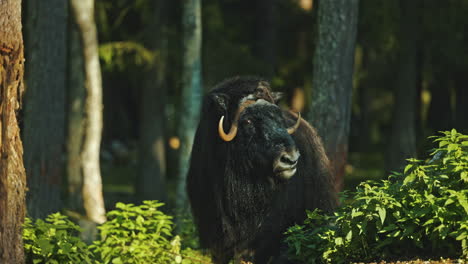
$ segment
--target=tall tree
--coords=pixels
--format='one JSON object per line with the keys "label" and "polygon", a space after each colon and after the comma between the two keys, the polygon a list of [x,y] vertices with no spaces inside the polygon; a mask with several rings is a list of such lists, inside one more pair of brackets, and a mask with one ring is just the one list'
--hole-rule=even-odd
{"label": "tall tree", "polygon": [[23,162],[23,148],[20,136],[18,123],[16,114],[21,105],[21,97],[23,90],[24,61],[21,16],[21,0],[0,0],[0,7],[0,129],[0,251],[0,263],[24,263],[24,252],[22,238],[22,225],[24,220],[26,207],[25,202],[26,178]]}
{"label": "tall tree", "polygon": [[165,137],[164,129],[165,127],[165,105],[166,97],[165,74],[167,50],[166,21],[167,3],[164,1],[155,1],[153,4],[153,14],[151,23],[147,30],[148,47],[156,51],[158,55],[155,63],[146,75],[146,79],[142,88],[141,98],[139,140],[139,158],[140,164],[137,179],[136,190],[139,200],[165,200],[166,196],[165,176],[166,172]]}
{"label": "tall tree", "polygon": [[202,31],[201,16],[201,0],[185,0],[183,6],[183,16],[182,20],[183,30],[183,59],[182,82],[182,89],[180,115],[180,121],[178,133],[181,144],[180,151],[179,168],[177,180],[176,201],[176,210],[181,213],[185,212],[188,208],[188,203],[185,185],[186,177],[188,170],[191,150],[195,132],[197,126],[201,104],[202,83],[201,68],[202,70],[201,59]]}
{"label": "tall tree", "polygon": [[265,65],[260,69],[265,77],[271,79],[275,73],[276,55],[276,49],[277,23],[276,25],[277,17],[277,0],[254,0],[255,16],[254,18],[255,22],[255,32],[253,50],[255,56]]}
{"label": "tall tree", "polygon": [[[428,127],[435,133],[439,131],[446,130],[451,130],[453,123],[453,116],[451,104],[451,89],[448,88],[450,82],[449,78],[451,78],[450,74],[445,70],[449,68],[446,64],[446,66],[440,66],[432,70],[432,80],[428,83],[428,87],[431,93],[431,99],[428,112]],[[435,66],[437,62],[433,62]]]}
{"label": "tall tree", "polygon": [[62,206],[61,191],[64,165],[63,160],[65,140],[65,110],[66,62],[66,41],[68,5],[67,1],[57,0],[47,1],[28,0],[26,6],[26,48],[25,53],[26,57],[25,80],[26,84],[23,139],[25,152],[24,159],[28,180],[28,191],[27,196],[28,214],[37,218],[42,218],[51,213],[59,211]]}
{"label": "tall tree", "polygon": [[85,106],[84,111],[86,119],[84,128],[85,134],[81,155],[80,155],[83,174],[83,182],[82,189],[84,208],[89,219],[97,223],[102,223],[106,220],[102,188],[102,183],[99,160],[102,129],[103,122],[102,117],[102,79],[99,59],[98,48],[97,30],[94,18],[94,0],[70,0],[71,7],[73,12],[74,18],[78,28],[82,46],[86,94]]}
{"label": "tall tree", "polygon": [[455,126],[459,131],[463,131],[464,133],[468,133],[468,123],[467,119],[468,111],[468,89],[467,85],[468,81],[468,77],[464,73],[464,71],[459,71],[455,77],[455,89],[456,97]]}
{"label": "tall tree", "polygon": [[325,148],[335,172],[335,183],[337,190],[341,190],[343,186],[343,181],[347,159],[348,141],[350,122],[352,87],[354,59],[358,13],[359,0],[328,0],[318,2],[318,19],[317,42],[315,47],[311,105],[309,112],[309,120],[317,129],[324,142]]}
{"label": "tall tree", "polygon": [[67,85],[68,89],[67,100],[68,111],[67,112],[67,140],[66,144],[67,154],[66,168],[67,182],[67,206],[72,210],[81,214],[85,214],[83,199],[82,186],[83,188],[83,176],[81,155],[85,132],[84,128],[85,122],[85,109],[86,92],[85,85],[84,66],[81,43],[77,26],[72,20],[69,24],[68,53],[68,76]]}
{"label": "tall tree", "polygon": [[420,20],[419,13],[421,2],[417,0],[410,1],[400,0],[400,7],[401,16],[400,23],[400,39],[399,62],[396,76],[395,91],[395,99],[391,132],[386,159],[386,170],[389,171],[401,168],[405,163],[405,159],[416,155],[416,132],[415,128],[417,111],[416,108],[416,94],[418,83],[418,59],[417,55],[418,41],[418,29]]}

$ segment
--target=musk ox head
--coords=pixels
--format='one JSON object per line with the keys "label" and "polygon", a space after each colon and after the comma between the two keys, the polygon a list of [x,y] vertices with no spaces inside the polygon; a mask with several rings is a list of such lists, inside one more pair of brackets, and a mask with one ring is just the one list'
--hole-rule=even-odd
{"label": "musk ox head", "polygon": [[239,167],[254,174],[261,175],[266,175],[271,180],[278,181],[287,180],[295,174],[300,155],[297,147],[291,135],[296,131],[300,123],[300,115],[295,125],[291,127],[287,126],[285,118],[281,109],[275,104],[262,99],[246,98],[241,101],[235,115],[227,134],[224,129],[224,115],[220,118],[218,126],[218,132],[221,139],[229,144],[234,153],[239,154],[236,158]]}

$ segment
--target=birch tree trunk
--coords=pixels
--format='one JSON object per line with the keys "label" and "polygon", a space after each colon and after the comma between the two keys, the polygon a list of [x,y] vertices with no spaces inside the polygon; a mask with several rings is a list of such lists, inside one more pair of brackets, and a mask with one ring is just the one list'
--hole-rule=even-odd
{"label": "birch tree trunk", "polygon": [[313,64],[314,64],[311,103],[308,118],[311,124],[315,126],[323,140],[325,148],[334,170],[335,176],[335,186],[339,192],[343,187],[343,181],[347,159],[351,106],[353,73],[359,0],[328,0],[318,2],[318,33]]}
{"label": "birch tree trunk", "polygon": [[22,237],[22,225],[24,221],[26,207],[25,202],[26,178],[23,162],[23,147],[20,137],[18,123],[16,114],[21,105],[21,97],[23,90],[24,61],[21,16],[21,0],[0,0],[0,263],[24,263],[24,251]]}
{"label": "birch tree trunk", "polygon": [[202,82],[201,69],[202,71],[201,58],[202,32],[201,15],[201,0],[185,0],[183,6],[183,62],[181,107],[179,113],[180,120],[179,129],[179,135],[181,144],[178,171],[176,196],[176,210],[180,213],[187,212],[188,207],[188,203],[186,191],[186,177],[188,170],[191,151],[194,136],[198,121],[201,104]]}
{"label": "birch tree trunk", "polygon": [[85,110],[86,121],[84,129],[85,133],[81,158],[83,173],[83,188],[82,190],[85,210],[88,218],[97,223],[102,223],[106,221],[102,189],[102,183],[99,160],[102,126],[102,80],[99,60],[98,49],[97,31],[94,19],[94,0],[71,0],[71,7],[73,11],[74,17],[79,30],[83,51],[86,93]]}
{"label": "birch tree trunk", "polygon": [[153,3],[154,13],[152,23],[147,30],[148,46],[153,50],[157,51],[159,55],[155,64],[146,75],[146,78],[142,88],[140,115],[141,119],[140,123],[139,148],[139,173],[137,177],[136,192],[139,200],[166,200],[166,175],[165,124],[165,114],[166,92],[165,75],[167,48],[167,37],[165,33],[166,21],[167,3],[163,1],[156,1]]}
{"label": "birch tree trunk", "polygon": [[23,135],[25,155],[24,160],[28,181],[28,192],[27,196],[28,214],[35,218],[43,218],[49,214],[59,211],[62,207],[61,191],[64,168],[65,122],[65,98],[66,76],[67,19],[68,9],[67,1],[53,0],[47,2],[36,0],[28,0],[26,6],[26,59],[25,80],[26,86],[24,114],[24,130]]}

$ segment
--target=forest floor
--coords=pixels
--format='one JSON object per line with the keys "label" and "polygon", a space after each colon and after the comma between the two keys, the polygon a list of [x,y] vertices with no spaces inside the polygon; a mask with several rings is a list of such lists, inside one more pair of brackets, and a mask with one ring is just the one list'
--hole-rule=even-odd
{"label": "forest floor", "polygon": [[468,262],[467,260],[463,260],[461,259],[457,260],[447,259],[443,259],[439,260],[422,260],[402,261],[394,261],[388,262],[384,261],[367,263],[352,263],[355,264],[467,264]]}

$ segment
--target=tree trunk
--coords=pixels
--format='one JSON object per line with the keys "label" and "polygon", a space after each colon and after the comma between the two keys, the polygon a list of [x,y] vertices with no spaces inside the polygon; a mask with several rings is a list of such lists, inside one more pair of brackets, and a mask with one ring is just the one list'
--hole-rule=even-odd
{"label": "tree trunk", "polygon": [[23,147],[21,142],[16,114],[21,105],[21,97],[23,90],[23,79],[24,65],[23,44],[21,20],[21,0],[0,0],[0,7],[0,213],[0,263],[24,263],[24,252],[22,238],[22,226],[25,215],[25,201],[26,179],[25,170],[23,164]]}
{"label": "tree trunk", "polygon": [[418,39],[417,37],[419,18],[420,2],[416,0],[411,1],[401,0],[400,3],[401,16],[400,23],[400,49],[398,69],[396,76],[397,76],[395,87],[395,101],[393,113],[393,119],[391,132],[386,160],[386,171],[397,170],[404,166],[406,162],[405,159],[416,156],[416,135],[415,131],[416,117],[417,112],[416,107],[416,96],[418,75],[417,72],[417,43]]}
{"label": "tree trunk", "polygon": [[183,5],[183,59],[181,108],[179,112],[180,121],[178,133],[181,141],[179,165],[178,167],[176,208],[179,214],[187,212],[188,207],[188,203],[186,191],[186,177],[188,170],[191,151],[194,135],[198,122],[201,103],[202,83],[201,68],[202,70],[201,59],[202,29],[201,18],[201,0],[186,0]]}
{"label": "tree trunk", "polygon": [[309,113],[309,120],[317,129],[324,142],[325,148],[329,157],[335,173],[335,185],[337,190],[342,190],[345,167],[347,161],[348,141],[350,122],[352,87],[354,59],[358,12],[358,0],[330,0],[318,2],[318,34],[314,57],[314,65],[311,102]]}
{"label": "tree trunk", "polygon": [[68,8],[67,1],[55,0],[46,2],[31,0],[26,5],[26,63],[25,78],[26,86],[24,114],[24,127],[23,136],[25,153],[24,158],[28,181],[28,192],[27,196],[28,214],[35,218],[43,218],[49,214],[59,211],[62,207],[61,191],[64,166],[63,162],[65,138],[65,97],[66,75],[66,41]]}
{"label": "tree trunk", "polygon": [[81,155],[85,132],[84,128],[85,122],[85,112],[84,108],[86,97],[84,66],[82,51],[82,47],[78,30],[76,25],[71,19],[69,24],[68,57],[68,80],[67,84],[68,88],[67,107],[68,105],[67,136],[67,162],[66,166],[67,180],[67,204],[70,209],[81,214],[85,214],[82,189],[83,187],[83,179]]}
{"label": "tree trunk", "polygon": [[[360,111],[359,112],[359,119],[358,128],[359,138],[356,146],[358,151],[364,152],[368,151],[371,144],[371,135],[370,131],[371,127],[372,113],[370,109],[370,106],[373,100],[370,91],[372,88],[367,74],[365,77],[361,78],[358,89],[357,93]],[[363,45],[363,53],[362,57],[361,70],[365,72],[369,72],[370,61],[368,54],[370,50],[365,46]]]}
{"label": "tree trunk", "polygon": [[153,22],[147,31],[149,46],[152,50],[158,51],[158,55],[155,65],[146,75],[146,79],[142,87],[140,117],[141,115],[139,134],[139,152],[140,170],[137,178],[136,191],[139,200],[166,200],[166,181],[165,176],[166,172],[165,137],[165,110],[166,96],[165,73],[167,42],[167,37],[165,33],[166,27],[166,15],[167,9],[164,1],[159,1],[154,4],[154,11]]}
{"label": "tree trunk", "polygon": [[99,159],[102,128],[102,80],[99,60],[98,49],[97,31],[94,19],[94,0],[71,0],[71,7],[73,11],[74,17],[79,29],[83,52],[86,94],[85,109],[86,122],[84,127],[85,135],[81,157],[83,174],[83,188],[82,190],[85,210],[88,218],[97,223],[102,223],[106,221],[102,187]]}
{"label": "tree trunk", "polygon": [[[434,69],[432,74],[433,80],[429,84],[429,89],[431,93],[431,99],[429,108],[428,113],[428,127],[435,133],[439,131],[448,130],[452,129],[453,119],[451,103],[451,92],[449,88],[450,80],[447,78],[451,78],[450,74],[442,69]],[[445,66],[441,66],[442,68]]]}
{"label": "tree trunk", "polygon": [[468,113],[468,78],[464,71],[459,71],[455,73],[457,75],[454,77],[455,83],[456,104],[455,107],[455,128],[464,134],[468,134],[468,117],[467,119]]}
{"label": "tree trunk", "polygon": [[265,78],[271,79],[275,75],[276,55],[276,28],[277,30],[276,21],[277,0],[255,0],[255,32],[253,50],[254,55],[262,62],[264,66],[261,70]]}

